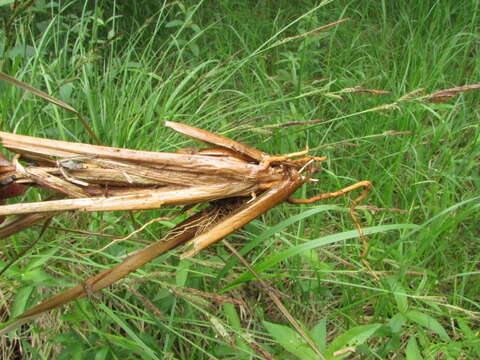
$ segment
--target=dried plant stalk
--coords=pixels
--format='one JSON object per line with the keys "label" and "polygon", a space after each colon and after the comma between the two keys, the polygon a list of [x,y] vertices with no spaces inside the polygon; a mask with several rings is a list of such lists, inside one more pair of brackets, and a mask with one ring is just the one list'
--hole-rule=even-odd
{"label": "dried plant stalk", "polygon": [[0,224],[0,239],[7,238],[7,237],[22,231],[40,222],[49,219],[59,213],[57,212],[48,212],[44,213],[34,213],[26,215],[15,216],[5,221]]}
{"label": "dried plant stalk", "polygon": [[[189,136],[197,138],[216,147],[205,149],[186,149],[178,153],[160,153],[107,147],[36,138],[0,132],[0,140],[5,147],[20,154],[20,160],[16,159],[12,165],[6,164],[14,182],[42,187],[70,197],[66,199],[4,205],[0,207],[0,216],[19,215],[23,227],[29,219],[33,222],[63,211],[106,211],[155,209],[166,205],[185,205],[206,202],[212,202],[211,210],[205,210],[179,225],[176,232],[165,240],[143,249],[112,268],[87,280],[83,283],[40,304],[18,317],[16,324],[83,296],[106,287],[178,244],[189,240],[189,246],[181,257],[190,257],[235,231],[276,205],[286,200],[320,168],[314,163],[325,159],[309,156],[296,159],[292,158],[305,155],[307,151],[275,156],[267,154],[222,136],[181,124],[169,122],[168,126]],[[292,203],[311,202],[325,198],[340,196],[359,187],[366,188],[359,199],[355,201],[354,206],[365,196],[372,184],[362,182],[339,191],[308,199],[290,199]],[[209,225],[192,225],[201,219],[209,219]],[[5,236],[14,231],[10,227],[4,231]],[[32,163],[28,165],[21,165],[22,159]],[[358,223],[352,211],[353,220]],[[230,199],[239,199],[232,203]]]}
{"label": "dried plant stalk", "polygon": [[317,163],[326,159],[307,155],[307,150],[285,155],[271,155],[223,136],[180,123],[166,122],[167,127],[207,144],[207,149],[191,148],[172,153],[135,150],[46,139],[0,132],[0,143],[7,149],[17,154],[12,164],[5,160],[0,161],[0,191],[3,184],[11,189],[13,196],[26,185],[43,188],[67,198],[29,203],[19,203],[0,206],[0,219],[4,216],[16,216],[0,225],[0,236],[8,236],[30,225],[65,211],[108,211],[156,209],[167,205],[186,205],[209,202],[210,206],[181,223],[163,240],[149,246],[128,257],[124,261],[68,290],[41,303],[0,327],[0,335],[45,312],[104,288],[110,285],[179,244],[189,242],[183,257],[190,257],[225,237],[275,206],[287,200],[293,203],[310,202],[343,195],[358,188],[364,188],[363,194],[353,202],[351,214],[367,249],[366,242],[354,213],[354,208],[366,195],[371,187],[371,183],[364,181],[341,190],[308,199],[290,199],[291,195],[321,169]]}

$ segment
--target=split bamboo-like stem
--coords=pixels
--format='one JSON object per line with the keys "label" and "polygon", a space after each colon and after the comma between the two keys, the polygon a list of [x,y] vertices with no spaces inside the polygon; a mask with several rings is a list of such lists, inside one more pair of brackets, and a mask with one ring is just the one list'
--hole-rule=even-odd
{"label": "split bamboo-like stem", "polygon": [[5,148],[11,149],[13,151],[29,151],[33,153],[42,153],[51,156],[65,157],[77,155],[90,155],[94,154],[99,158],[128,161],[134,161],[138,163],[155,164],[165,166],[181,167],[187,169],[194,169],[195,172],[219,175],[224,175],[243,176],[249,178],[254,178],[261,172],[269,172],[271,168],[264,169],[260,165],[243,161],[236,158],[228,157],[219,158],[205,155],[155,152],[110,147],[61,141],[0,132],[0,140]]}
{"label": "split bamboo-like stem", "polygon": [[166,205],[182,205],[210,201],[227,197],[247,196],[257,189],[249,183],[220,183],[211,185],[201,186],[193,188],[166,187],[157,189],[150,189],[135,194],[107,197],[101,197],[70,199],[55,200],[30,203],[23,203],[0,206],[0,215],[12,215],[45,212],[60,211],[70,211],[74,210],[87,212],[96,211],[115,211],[156,209]]}

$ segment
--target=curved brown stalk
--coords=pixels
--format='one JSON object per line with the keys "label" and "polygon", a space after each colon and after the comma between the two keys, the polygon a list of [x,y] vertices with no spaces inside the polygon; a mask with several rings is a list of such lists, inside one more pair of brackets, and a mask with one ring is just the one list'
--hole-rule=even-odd
{"label": "curved brown stalk", "polygon": [[350,215],[359,233],[359,236],[362,242],[363,248],[361,255],[361,260],[375,279],[379,280],[378,276],[372,268],[366,258],[369,248],[368,241],[358,220],[355,214],[355,209],[357,205],[367,197],[373,186],[370,181],[362,181],[339,190],[335,192],[324,193],[310,198],[302,199],[297,199],[291,198],[287,200],[291,203],[298,204],[307,204],[330,198],[334,198],[342,196],[352,191],[363,188],[362,192],[352,203],[350,209]]}

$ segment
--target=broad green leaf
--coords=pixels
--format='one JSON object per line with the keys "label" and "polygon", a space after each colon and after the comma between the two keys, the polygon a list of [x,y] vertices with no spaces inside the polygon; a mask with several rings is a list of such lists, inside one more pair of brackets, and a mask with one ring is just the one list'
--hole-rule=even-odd
{"label": "broad green leaf", "polygon": [[11,318],[14,318],[25,311],[27,303],[35,287],[31,286],[25,286],[23,287],[22,287],[16,291],[15,299],[13,305],[11,309]]}
{"label": "broad green leaf", "polygon": [[236,329],[242,329],[241,325],[241,321],[239,316],[234,305],[230,303],[224,303],[223,306],[225,316],[231,326]]}
{"label": "broad green leaf", "polygon": [[247,331],[242,325],[241,320],[234,305],[230,303],[224,303],[223,306],[225,316],[228,322],[231,327],[237,330],[236,335],[236,339],[235,344],[241,349],[245,350],[245,353],[249,351],[250,347],[245,340],[250,341],[252,339],[248,339],[249,335]]}
{"label": "broad green leaf", "polygon": [[399,313],[392,317],[389,323],[389,326],[392,332],[395,333],[400,333],[403,325],[406,321],[407,320],[405,316],[403,314]]}
{"label": "broad green leaf", "polygon": [[200,53],[200,49],[198,45],[194,43],[190,43],[189,46],[193,54],[198,57]]}
{"label": "broad green leaf", "polygon": [[71,99],[71,95],[73,91],[74,87],[73,83],[69,82],[62,85],[59,90],[59,95],[62,100],[66,102],[70,101]]}
{"label": "broad green leaf", "polygon": [[408,309],[408,299],[406,295],[406,293],[402,285],[396,280],[392,278],[389,278],[388,281],[389,284],[398,308],[400,312],[406,312]]}
{"label": "broad green leaf", "polygon": [[325,352],[326,348],[326,340],[327,334],[326,325],[326,321],[327,320],[323,319],[310,331],[312,338],[317,345],[321,353]]}
{"label": "broad green leaf", "polygon": [[383,324],[371,324],[367,325],[363,325],[355,327],[338,336],[330,345],[327,350],[326,355],[332,357],[335,352],[345,348],[348,346],[356,346],[362,344],[380,328]]}
{"label": "broad green leaf", "polygon": [[413,310],[408,312],[404,313],[405,317],[410,320],[438,334],[441,340],[446,342],[450,341],[450,338],[445,330],[437,320],[429,315],[418,311]]}
{"label": "broad green leaf", "polygon": [[190,265],[191,265],[191,261],[187,259],[182,259],[178,265],[175,280],[176,278],[176,285],[183,287],[186,283],[188,277]]}
{"label": "broad green leaf", "polygon": [[423,358],[419,349],[416,341],[414,336],[411,336],[408,341],[407,346],[405,351],[406,359],[407,360],[422,360]]}
{"label": "broad green leaf", "polygon": [[35,48],[29,45],[24,45],[20,44],[15,46],[9,50],[8,50],[6,54],[10,59],[14,60],[17,56],[29,58],[35,56],[36,52]]}
{"label": "broad green leaf", "polygon": [[0,6],[4,6],[12,4],[15,0],[0,0]]}
{"label": "broad green leaf", "polygon": [[41,266],[50,261],[52,256],[60,249],[59,247],[55,247],[34,256],[30,256],[28,264],[26,267],[26,271],[29,271]]}
{"label": "broad green leaf", "polygon": [[35,269],[27,272],[23,275],[21,279],[24,284],[39,286],[42,285],[63,285],[62,281],[54,277],[39,267]]}
{"label": "broad green leaf", "polygon": [[108,359],[108,356],[110,349],[109,347],[102,347],[101,349],[96,351],[94,360],[103,360]]}
{"label": "broad green leaf", "polygon": [[467,321],[463,319],[459,318],[457,318],[456,321],[459,327],[466,336],[467,338],[471,339],[475,339],[477,335],[472,330],[468,325]]}
{"label": "broad green leaf", "polygon": [[82,355],[84,350],[85,350],[79,335],[72,332],[68,332],[64,333],[61,333],[53,338],[51,341],[55,344],[60,344],[64,346],[57,358],[59,360],[80,360],[84,357]]}
{"label": "broad green leaf", "polygon": [[272,337],[276,340],[276,342],[289,352],[294,355],[301,360],[318,360],[318,356],[310,347],[298,333],[294,330],[287,326],[271,323],[263,320],[263,324]]}
{"label": "broad green leaf", "polygon": [[189,27],[197,34],[201,32],[201,31],[200,27],[196,24],[191,24]]}

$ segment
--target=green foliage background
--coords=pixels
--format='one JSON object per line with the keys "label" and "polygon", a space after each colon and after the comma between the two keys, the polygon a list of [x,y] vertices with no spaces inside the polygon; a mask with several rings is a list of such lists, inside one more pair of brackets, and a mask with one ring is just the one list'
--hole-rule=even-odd
{"label": "green foliage background", "polygon": [[[404,212],[358,210],[370,235],[369,263],[381,274],[381,282],[374,281],[360,261],[361,246],[347,213],[349,198],[306,206],[281,205],[229,238],[267,280],[286,296],[281,299],[296,319],[302,323],[326,358],[391,359],[480,359],[479,320],[480,313],[479,138],[479,93],[466,92],[444,103],[426,102],[425,94],[455,86],[480,83],[479,1],[269,1],[40,1],[0,1],[0,69],[72,105],[86,117],[105,145],[171,152],[194,143],[163,128],[164,120],[183,122],[220,133],[274,154],[298,151],[308,145],[312,154],[329,156],[317,183],[300,190],[298,197],[328,192],[366,178],[375,184],[367,205]],[[107,291],[53,313],[0,340],[2,357],[77,359],[259,359],[271,354],[275,359],[314,359],[316,354],[292,328],[245,269],[221,244],[191,260],[179,261],[177,252],[158,259]],[[134,221],[121,213],[58,216],[44,238],[0,278],[0,311],[3,321],[84,278],[120,261],[120,257],[145,245],[137,240],[121,242],[98,254],[84,256],[112,241],[92,233],[105,233],[121,237],[155,217],[174,213],[178,208],[134,214]],[[0,119],[2,131],[73,141],[91,141],[75,116],[2,83],[0,87]],[[38,227],[1,242],[0,267],[31,243],[38,232]],[[140,236],[143,241],[156,241],[175,223],[166,221],[149,226]],[[242,301],[241,307],[185,291],[185,287]],[[306,35],[308,31],[348,16],[351,20],[325,31]],[[348,92],[356,87],[391,91],[386,96]],[[30,193],[18,201],[40,200],[39,193]],[[64,228],[87,230],[92,234],[74,234]],[[280,126],[303,121],[308,125]],[[350,348],[356,352],[335,353]]]}

